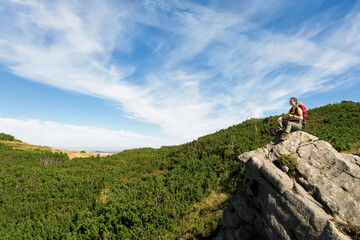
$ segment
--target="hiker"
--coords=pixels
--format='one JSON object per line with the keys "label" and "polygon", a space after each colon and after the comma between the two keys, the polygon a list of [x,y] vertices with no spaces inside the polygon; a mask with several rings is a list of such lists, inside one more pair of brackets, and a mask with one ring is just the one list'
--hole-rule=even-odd
{"label": "hiker", "polygon": [[278,127],[277,132],[281,132],[284,125],[286,127],[285,130],[281,136],[281,140],[285,140],[289,138],[289,134],[291,130],[301,130],[302,126],[303,114],[302,110],[299,106],[298,108],[298,103],[297,98],[291,96],[290,101],[290,105],[292,106],[288,113],[283,117],[279,117],[278,122]]}

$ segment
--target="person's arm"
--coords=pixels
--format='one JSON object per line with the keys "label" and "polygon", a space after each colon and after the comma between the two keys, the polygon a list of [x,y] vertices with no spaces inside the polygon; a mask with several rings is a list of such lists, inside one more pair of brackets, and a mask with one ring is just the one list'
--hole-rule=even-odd
{"label": "person's arm", "polygon": [[302,120],[303,119],[302,115],[300,116],[295,115],[293,114],[289,114],[289,118],[297,120]]}

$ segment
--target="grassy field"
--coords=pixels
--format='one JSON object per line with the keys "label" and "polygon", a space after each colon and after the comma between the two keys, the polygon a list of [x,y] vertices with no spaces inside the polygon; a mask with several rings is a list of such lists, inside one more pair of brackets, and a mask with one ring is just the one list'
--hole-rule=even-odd
{"label": "grassy field", "polygon": [[0,143],[10,146],[15,149],[32,150],[48,151],[52,152],[56,152],[61,153],[59,152],[66,153],[69,157],[70,159],[82,157],[96,157],[98,156],[103,157],[114,154],[112,153],[96,153],[80,151],[61,149],[59,149],[46,146],[34,145],[23,142],[15,141],[10,141],[0,140]]}

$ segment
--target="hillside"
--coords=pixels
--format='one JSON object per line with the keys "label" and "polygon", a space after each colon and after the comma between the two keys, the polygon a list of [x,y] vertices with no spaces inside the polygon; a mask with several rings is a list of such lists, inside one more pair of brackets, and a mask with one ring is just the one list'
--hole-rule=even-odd
{"label": "hillside", "polygon": [[[49,151],[23,150],[0,144],[0,239],[46,238],[95,239],[204,239],[214,237],[221,224],[223,211],[238,189],[242,187],[241,181],[244,171],[244,164],[237,160],[238,155],[261,147],[274,139],[273,133],[278,116],[271,116],[263,119],[251,119],[242,123],[178,146],[171,146],[154,149],[149,148],[129,150],[106,157],[74,158],[70,161],[68,155]],[[344,152],[360,153],[360,103],[344,102],[309,110],[309,119],[305,131],[331,143],[336,150]]]}
{"label": "hillside", "polygon": [[0,140],[0,143],[10,146],[15,149],[30,150],[44,151],[48,151],[56,153],[64,153],[68,155],[70,159],[74,158],[87,157],[95,157],[99,155],[101,157],[112,155],[112,153],[97,153],[81,151],[71,150],[62,149],[54,148],[46,146],[34,145],[19,141],[14,141]]}

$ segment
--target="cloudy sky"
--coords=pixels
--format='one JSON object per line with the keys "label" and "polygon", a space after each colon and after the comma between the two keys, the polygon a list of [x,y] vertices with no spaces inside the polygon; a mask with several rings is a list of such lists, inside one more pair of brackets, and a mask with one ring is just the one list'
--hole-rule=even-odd
{"label": "cloudy sky", "polygon": [[292,0],[202,0],[196,1],[178,0],[86,0],[53,0],[0,0],[0,130],[28,143],[62,148],[92,151],[119,151],[123,149],[142,147],[157,147],[185,143],[253,117],[264,117],[288,111],[288,98],[296,95],[309,109],[346,100],[360,101],[360,1]]}

